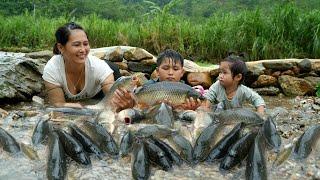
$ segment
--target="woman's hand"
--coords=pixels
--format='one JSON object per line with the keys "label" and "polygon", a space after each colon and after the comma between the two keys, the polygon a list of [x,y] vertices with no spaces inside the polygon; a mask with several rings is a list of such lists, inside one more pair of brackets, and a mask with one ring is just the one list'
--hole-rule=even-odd
{"label": "woman's hand", "polygon": [[118,112],[124,109],[131,108],[133,108],[135,104],[134,98],[132,93],[127,91],[126,89],[120,88],[116,90],[113,96],[112,101],[113,105],[115,106],[116,112]]}

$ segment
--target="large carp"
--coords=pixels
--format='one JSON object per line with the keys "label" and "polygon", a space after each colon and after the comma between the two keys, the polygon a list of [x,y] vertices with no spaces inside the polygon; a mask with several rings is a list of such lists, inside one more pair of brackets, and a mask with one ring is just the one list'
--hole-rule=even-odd
{"label": "large carp", "polygon": [[66,163],[66,157],[65,152],[62,145],[56,132],[52,132],[51,134],[50,132],[48,143],[49,149],[48,153],[47,166],[47,177],[49,180],[54,179],[54,180],[59,179],[64,179],[64,178],[66,175],[67,168]]}
{"label": "large carp", "polygon": [[49,116],[47,115],[40,117],[39,121],[37,123],[36,127],[34,129],[32,136],[32,141],[33,145],[37,145],[45,140],[49,133],[50,129],[50,123],[48,122],[49,118]]}
{"label": "large carp", "polygon": [[18,144],[13,136],[12,136],[6,131],[0,127],[0,146],[2,146],[4,150],[10,153],[14,153],[14,154],[18,152],[20,152],[20,148],[19,144]]}
{"label": "large carp", "polygon": [[262,117],[255,112],[249,109],[243,108],[236,108],[232,109],[224,110],[217,112],[215,112],[214,115],[216,118],[215,120],[223,124],[235,124],[241,122],[245,123],[246,124],[262,124],[264,121]]}
{"label": "large carp", "polygon": [[277,153],[280,149],[281,143],[281,138],[277,131],[275,122],[273,121],[272,117],[269,116],[265,122],[264,123],[262,127],[262,133],[266,141],[267,145],[274,149]]}
{"label": "large carp", "polygon": [[88,106],[89,108],[98,109],[104,109],[104,108],[109,106],[110,104],[110,100],[111,100],[114,93],[117,89],[121,88],[131,92],[137,87],[143,85],[146,81],[147,83],[147,78],[145,77],[143,73],[137,73],[130,76],[123,76],[117,79],[112,86],[108,92],[102,100],[96,105],[92,106]]}
{"label": "large carp", "polygon": [[142,140],[136,140],[133,146],[133,151],[131,160],[132,162],[131,170],[133,179],[138,180],[146,180],[149,178],[150,174],[150,170],[149,157],[145,146]]}
{"label": "large carp", "polygon": [[144,107],[148,107],[164,101],[169,101],[172,105],[177,106],[183,104],[186,100],[186,99],[191,97],[195,99],[199,99],[203,100],[204,99],[202,95],[200,93],[195,90],[190,86],[186,84],[178,82],[162,81],[163,82],[159,82],[152,84],[145,85],[135,89],[134,94],[137,102],[140,106]]}

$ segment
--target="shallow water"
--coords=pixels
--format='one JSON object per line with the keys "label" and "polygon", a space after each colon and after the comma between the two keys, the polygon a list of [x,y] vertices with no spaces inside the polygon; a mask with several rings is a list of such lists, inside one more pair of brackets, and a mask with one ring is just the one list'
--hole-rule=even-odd
{"label": "shallow water", "polygon": [[[264,97],[267,102],[267,114],[277,113],[277,127],[282,136],[282,147],[290,143],[302,134],[306,128],[315,123],[319,123],[319,113],[308,106],[309,101],[307,97],[300,99],[296,98]],[[101,160],[91,155],[92,166],[88,167],[82,166],[68,158],[67,169],[67,179],[131,179],[131,166],[130,157],[117,160],[106,156]],[[13,156],[0,149],[0,179],[46,179],[46,170],[47,146],[41,145],[36,148],[40,160],[31,160],[21,153]],[[226,174],[219,171],[219,162],[212,165],[202,164],[192,167],[185,164],[180,167],[174,167],[172,171],[168,172],[163,171],[156,167],[151,167],[151,175],[150,179],[204,179],[208,178],[213,179],[245,179],[245,161],[239,166]],[[22,142],[27,144],[31,144],[31,137],[34,126],[43,112],[38,104],[25,102],[15,105],[8,105],[0,107],[9,112],[15,112],[23,117],[10,119],[10,116],[0,118],[1,126],[14,136],[18,142]],[[267,150],[268,179],[281,179],[320,178],[320,158],[319,154],[320,148],[316,148],[314,152],[303,162],[298,162],[290,158],[277,168],[272,168],[272,162],[274,161],[276,154]],[[55,123],[64,125],[67,121],[74,121],[88,118],[89,117],[63,116],[59,114],[55,116]],[[126,129],[126,125],[122,123],[117,123],[118,127],[113,135],[118,142],[120,135]]]}

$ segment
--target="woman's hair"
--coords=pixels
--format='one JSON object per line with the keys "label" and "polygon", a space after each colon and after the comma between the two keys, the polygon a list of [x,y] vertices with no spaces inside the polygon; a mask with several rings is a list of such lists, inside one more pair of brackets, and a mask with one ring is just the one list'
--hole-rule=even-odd
{"label": "woman's hair", "polygon": [[56,43],[54,44],[53,51],[54,54],[60,54],[60,52],[57,46],[58,43],[62,44],[60,45],[65,45],[68,41],[69,37],[71,33],[71,30],[80,29],[78,30],[83,30],[85,32],[86,36],[87,34],[81,26],[73,22],[71,22],[66,24],[65,24],[57,29],[55,33]]}
{"label": "woman's hair", "polygon": [[221,61],[222,62],[228,62],[230,67],[230,70],[232,74],[233,79],[236,75],[241,74],[242,74],[242,79],[240,80],[240,84],[244,83],[245,76],[247,75],[248,69],[244,61],[243,60],[243,55],[237,55],[229,54],[226,58]]}
{"label": "woman's hair", "polygon": [[166,49],[166,50],[159,54],[158,58],[157,59],[157,66],[159,67],[165,59],[170,59],[175,63],[179,62],[183,68],[184,63],[184,59],[181,54],[171,49]]}

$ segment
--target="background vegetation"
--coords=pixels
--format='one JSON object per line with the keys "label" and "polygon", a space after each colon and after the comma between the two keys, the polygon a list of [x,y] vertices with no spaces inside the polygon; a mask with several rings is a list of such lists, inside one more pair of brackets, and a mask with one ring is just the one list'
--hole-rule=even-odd
{"label": "background vegetation", "polygon": [[289,1],[281,0],[157,0],[148,1],[142,0],[75,0],[71,1],[53,0],[38,0],[20,1],[0,0],[0,50],[34,50],[50,49],[54,43],[54,33],[58,26],[70,21],[74,21],[86,28],[92,48],[120,45],[130,45],[144,48],[152,53],[156,54],[169,47],[180,52],[188,59],[213,62],[226,56],[227,52],[246,52],[248,60],[295,57],[296,58],[320,58],[320,52],[320,0],[293,0]]}

